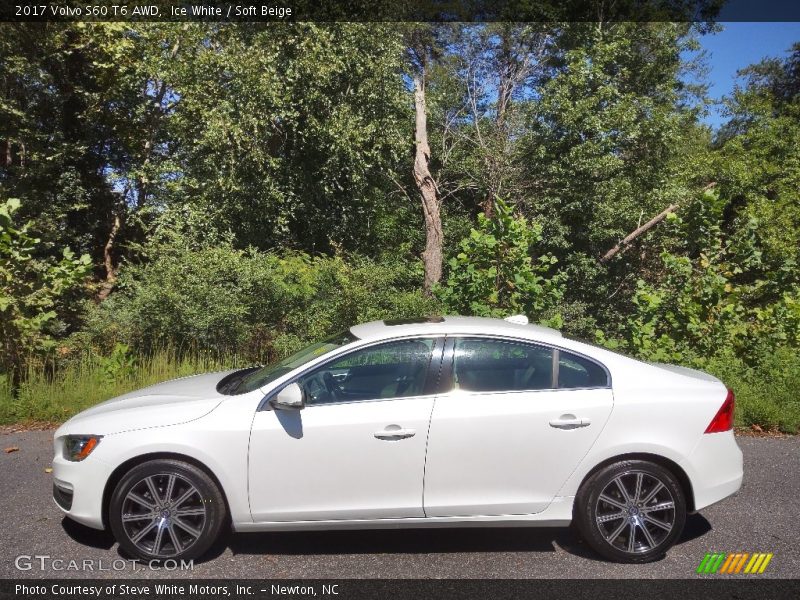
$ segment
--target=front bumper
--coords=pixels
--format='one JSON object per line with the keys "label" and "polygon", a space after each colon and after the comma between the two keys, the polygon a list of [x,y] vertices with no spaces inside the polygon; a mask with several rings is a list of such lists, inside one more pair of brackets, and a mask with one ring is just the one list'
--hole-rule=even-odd
{"label": "front bumper", "polygon": [[74,491],[71,485],[65,482],[54,480],[53,489],[53,498],[57,506],[68,513],[71,509],[74,495]]}
{"label": "front bumper", "polygon": [[111,467],[93,455],[80,462],[73,462],[65,460],[57,450],[53,462],[53,496],[56,506],[71,519],[94,529],[104,529],[103,516],[103,496],[105,484],[111,473]]}

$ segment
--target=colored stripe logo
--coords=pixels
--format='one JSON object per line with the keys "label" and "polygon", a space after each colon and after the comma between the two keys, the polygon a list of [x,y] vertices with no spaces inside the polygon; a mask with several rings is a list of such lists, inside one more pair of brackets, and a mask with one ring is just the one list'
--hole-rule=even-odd
{"label": "colored stripe logo", "polygon": [[697,574],[759,574],[764,573],[773,556],[773,553],[719,553],[706,553],[696,570]]}

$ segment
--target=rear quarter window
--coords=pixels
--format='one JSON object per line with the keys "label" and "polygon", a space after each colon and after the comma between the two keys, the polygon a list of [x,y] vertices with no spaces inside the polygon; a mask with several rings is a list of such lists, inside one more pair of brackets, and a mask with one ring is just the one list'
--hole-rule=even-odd
{"label": "rear quarter window", "polygon": [[564,351],[560,351],[559,355],[558,374],[558,389],[588,388],[609,387],[608,375],[605,369],[597,363],[589,359]]}

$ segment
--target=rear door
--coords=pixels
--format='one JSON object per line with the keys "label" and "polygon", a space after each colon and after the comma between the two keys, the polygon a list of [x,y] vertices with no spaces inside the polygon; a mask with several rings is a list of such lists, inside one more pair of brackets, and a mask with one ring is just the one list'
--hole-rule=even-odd
{"label": "rear door", "polygon": [[448,337],[442,376],[451,382],[449,391],[436,396],[430,427],[425,473],[424,506],[426,516],[456,516],[530,514],[544,510],[597,438],[611,412],[613,400],[608,374],[603,366],[587,358],[542,345],[487,337]]}

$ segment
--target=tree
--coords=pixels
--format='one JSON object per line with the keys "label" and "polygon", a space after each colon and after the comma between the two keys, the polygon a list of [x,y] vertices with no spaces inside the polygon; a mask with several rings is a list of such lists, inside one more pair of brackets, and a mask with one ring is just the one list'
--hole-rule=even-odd
{"label": "tree", "polygon": [[474,208],[491,217],[496,195],[519,197],[525,189],[516,141],[525,133],[524,108],[549,67],[548,57],[553,41],[553,28],[545,24],[494,23],[461,27],[455,36],[443,68],[460,93],[449,116],[443,137],[451,137],[449,153],[453,156],[443,168],[444,176],[455,180],[474,197]]}
{"label": "tree", "polygon": [[425,248],[422,254],[424,269],[423,289],[429,296],[442,275],[443,249],[443,237],[439,193],[436,181],[430,172],[431,152],[428,137],[426,86],[433,62],[441,51],[439,38],[442,34],[434,25],[413,25],[407,32],[407,44],[413,83],[415,118],[414,137],[415,145],[414,154],[413,177],[420,194],[424,216],[426,239]]}
{"label": "tree", "polygon": [[408,113],[400,71],[403,49],[401,35],[388,25],[275,23],[205,26],[202,37],[182,50],[170,68],[170,92],[178,101],[166,122],[168,138],[157,191],[164,210],[159,223],[180,222],[185,211],[202,217],[199,230],[184,232],[200,239],[207,233],[232,232],[238,246],[268,249],[283,247],[330,254],[334,249],[365,250],[378,247],[376,222],[391,208],[386,193],[402,147]]}
{"label": "tree", "polygon": [[[574,323],[582,322],[586,334],[592,319],[602,323],[604,328],[624,327],[624,315],[630,311],[637,277],[658,276],[657,252],[627,252],[624,257],[601,265],[599,258],[628,234],[672,204],[678,204],[712,180],[704,166],[708,161],[702,134],[695,125],[698,111],[695,97],[682,83],[681,51],[694,45],[691,23],[572,23],[559,30],[550,59],[551,69],[537,92],[537,99],[526,105],[526,129],[519,141],[519,156],[523,163],[526,191],[520,203],[527,214],[539,217],[545,226],[544,235],[548,249],[554,253],[571,281],[564,301],[576,308]],[[649,236],[666,236],[671,230],[655,229]]]}
{"label": "tree", "polygon": [[120,23],[105,23],[96,25],[44,23],[2,23],[0,27],[0,149],[5,158],[0,163],[0,196],[20,198],[22,218],[35,218],[42,241],[36,252],[48,253],[67,241],[80,252],[87,252],[97,259],[101,257],[117,196],[105,176],[107,167],[115,161],[120,132],[129,127],[118,115],[125,110],[129,82],[124,75],[128,62],[129,40],[122,34],[126,26]]}
{"label": "tree", "polygon": [[800,266],[800,203],[797,198],[800,187],[800,69],[800,43],[793,45],[791,54],[786,59],[768,59],[741,71],[743,85],[738,85],[726,103],[729,119],[715,140],[714,165],[719,181],[720,196],[727,202],[725,232],[734,237],[738,228],[755,219],[758,224],[760,247],[763,253],[763,275],[771,274],[770,278],[780,277],[783,282],[798,281]]}
{"label": "tree", "polygon": [[15,224],[15,215],[20,209],[19,199],[9,199],[0,205],[0,338],[2,345],[0,352],[0,372],[10,375],[13,383],[17,383],[27,367],[44,353],[54,347],[57,335],[62,334],[68,326],[58,318],[67,315],[72,307],[64,305],[71,293],[82,284],[89,272],[90,260],[88,254],[77,257],[69,248],[65,248],[58,260],[44,260],[35,257],[41,240],[31,235],[29,222],[20,226]]}

